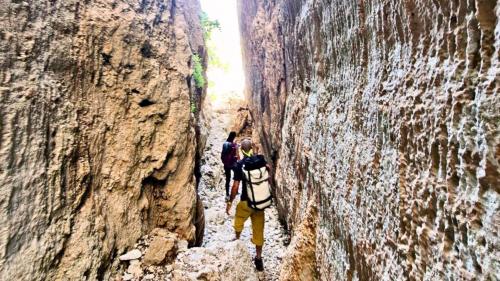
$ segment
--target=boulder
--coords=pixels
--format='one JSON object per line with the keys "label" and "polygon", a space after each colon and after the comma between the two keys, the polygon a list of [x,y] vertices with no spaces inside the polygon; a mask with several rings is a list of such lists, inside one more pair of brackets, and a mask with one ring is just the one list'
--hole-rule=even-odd
{"label": "boulder", "polygon": [[176,253],[177,249],[176,240],[172,238],[168,238],[160,236],[155,236],[149,247],[146,251],[144,259],[144,263],[147,265],[159,265],[173,259]]}

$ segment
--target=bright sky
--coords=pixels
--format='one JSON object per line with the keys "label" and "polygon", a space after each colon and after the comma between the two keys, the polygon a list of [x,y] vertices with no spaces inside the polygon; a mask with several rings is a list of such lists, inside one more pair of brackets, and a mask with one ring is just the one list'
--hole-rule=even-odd
{"label": "bright sky", "polygon": [[221,97],[234,97],[243,98],[244,84],[244,74],[242,65],[241,52],[240,37],[237,10],[237,0],[201,0],[202,9],[206,12],[211,20],[218,20],[220,24],[221,30],[213,30],[211,42],[215,45],[215,51],[222,63],[228,66],[226,70],[218,68],[209,68],[207,73],[209,82],[208,96]]}

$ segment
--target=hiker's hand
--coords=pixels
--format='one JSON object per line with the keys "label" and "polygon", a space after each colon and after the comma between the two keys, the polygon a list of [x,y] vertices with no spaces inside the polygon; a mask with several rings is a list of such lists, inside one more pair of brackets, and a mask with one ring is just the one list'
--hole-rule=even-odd
{"label": "hiker's hand", "polygon": [[226,204],[226,214],[229,215],[230,215],[229,211],[230,211],[232,204],[233,203],[228,201]]}

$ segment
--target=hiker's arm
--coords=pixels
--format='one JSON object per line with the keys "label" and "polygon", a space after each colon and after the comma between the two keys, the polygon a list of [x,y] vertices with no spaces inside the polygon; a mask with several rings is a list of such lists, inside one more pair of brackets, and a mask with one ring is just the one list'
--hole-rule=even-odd
{"label": "hiker's arm", "polygon": [[237,194],[240,182],[240,181],[235,180],[234,179],[233,184],[230,195],[230,202],[234,202],[233,201],[235,198]]}
{"label": "hiker's arm", "polygon": [[227,203],[226,208],[226,212],[229,216],[229,212],[231,208],[233,200],[234,200],[237,194],[239,186],[240,181],[234,180],[233,183],[232,190],[231,188],[230,198],[228,202]]}
{"label": "hiker's arm", "polygon": [[239,153],[240,149],[240,145],[238,144],[236,144],[236,159],[239,160],[240,160],[240,151]]}

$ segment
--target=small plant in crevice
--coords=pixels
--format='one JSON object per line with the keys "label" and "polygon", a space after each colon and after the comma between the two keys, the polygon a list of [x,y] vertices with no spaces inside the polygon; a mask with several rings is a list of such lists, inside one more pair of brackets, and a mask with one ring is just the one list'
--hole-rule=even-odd
{"label": "small plant in crevice", "polygon": [[196,113],[197,111],[197,107],[195,102],[191,101],[191,103],[190,108],[192,113]]}
{"label": "small plant in crevice", "polygon": [[195,86],[198,88],[203,88],[205,84],[205,80],[203,71],[203,67],[201,59],[199,55],[197,54],[193,54],[192,58],[193,72],[193,77],[195,82]]}
{"label": "small plant in crevice", "polygon": [[194,114],[196,114],[198,110],[198,103],[197,98],[196,96],[198,95],[194,95],[190,97],[190,112]]}

